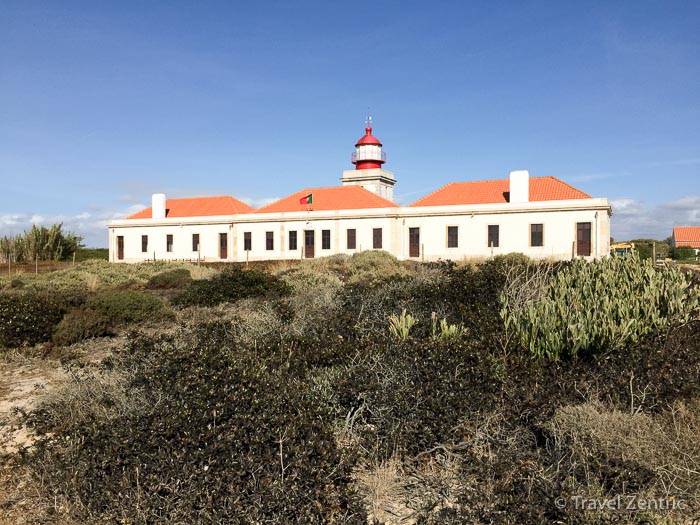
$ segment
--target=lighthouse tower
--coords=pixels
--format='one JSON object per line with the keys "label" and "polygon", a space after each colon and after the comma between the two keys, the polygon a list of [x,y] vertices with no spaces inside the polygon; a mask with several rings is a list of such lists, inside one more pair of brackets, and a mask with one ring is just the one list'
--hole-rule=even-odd
{"label": "lighthouse tower", "polygon": [[394,201],[393,189],[395,182],[394,174],[383,169],[382,165],[386,162],[386,155],[382,150],[382,143],[372,134],[371,117],[368,117],[364,136],[359,139],[355,146],[355,151],[352,155],[352,162],[355,166],[355,170],[345,170],[341,179],[343,186],[350,185],[360,186],[382,197]]}

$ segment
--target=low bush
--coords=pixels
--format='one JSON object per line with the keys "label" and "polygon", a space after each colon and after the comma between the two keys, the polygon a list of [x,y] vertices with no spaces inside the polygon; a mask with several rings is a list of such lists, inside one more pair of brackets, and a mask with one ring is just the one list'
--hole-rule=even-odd
{"label": "low bush", "polygon": [[288,333],[300,339],[318,342],[325,338],[339,335],[335,328],[335,323],[328,320],[338,316],[342,308],[341,292],[343,284],[339,277],[332,273],[325,273],[312,270],[306,266],[299,270],[291,272],[283,277],[283,281],[289,285],[292,293],[285,300],[285,305],[289,312]]}
{"label": "low bush", "polygon": [[179,268],[156,274],[151,277],[146,284],[146,288],[153,289],[183,289],[192,283],[192,278],[189,270],[184,268]]}
{"label": "low bush", "polygon": [[53,330],[59,323],[70,306],[68,298],[61,295],[41,292],[21,291],[0,292],[0,347],[15,347],[24,344],[32,345],[50,340]]}
{"label": "low bush", "polygon": [[688,261],[696,260],[696,253],[694,248],[688,247],[672,247],[670,253],[671,257],[675,260]]}
{"label": "low bush", "polygon": [[348,282],[353,284],[362,283],[373,283],[397,276],[407,275],[409,273],[394,256],[387,252],[382,250],[367,250],[353,255],[350,261],[350,274]]}
{"label": "low bush", "polygon": [[[351,487],[350,465],[338,450],[327,422],[329,416],[305,394],[305,387],[283,370],[272,367],[258,357],[208,345],[207,341],[183,349],[167,340],[142,338],[131,342],[130,360],[138,364],[122,395],[140,397],[139,410],[112,410],[109,416],[69,423],[76,419],[52,416],[44,421],[69,422],[68,426],[42,430],[55,432],[26,457],[42,486],[51,487],[51,493],[76,513],[70,518],[89,522],[152,523],[366,523],[366,516]],[[120,401],[116,409],[133,403]]]}
{"label": "low bush", "polygon": [[[84,262],[58,270],[36,274],[30,272],[21,275],[27,288],[42,290],[84,291],[90,286],[94,292],[98,287],[114,287],[129,281],[145,283],[154,275],[178,268],[182,269],[191,270],[194,278],[209,277],[217,271],[203,266],[198,267],[188,263],[154,262],[138,264],[116,264],[105,260],[91,259]],[[0,287],[11,280],[7,275],[0,275]]]}
{"label": "low bush", "polygon": [[100,310],[85,306],[81,306],[68,312],[63,318],[56,328],[52,338],[54,343],[61,346],[67,346],[88,339],[112,334],[112,329],[113,323],[106,313]]}
{"label": "low bush", "polygon": [[227,269],[207,280],[193,281],[187,290],[173,299],[172,304],[179,306],[212,306],[223,303],[231,303],[246,297],[272,297],[285,295],[289,294],[289,287],[282,281],[276,277],[262,271],[253,269],[245,270],[235,267],[231,269]]}
{"label": "low bush", "polygon": [[172,314],[159,299],[149,294],[133,290],[109,290],[94,296],[87,301],[86,308],[94,310],[98,312],[115,324],[124,324],[135,323],[150,320],[159,320],[170,318]]}
{"label": "low bush", "polygon": [[528,349],[533,356],[554,359],[574,356],[580,353],[595,353],[636,343],[646,335],[693,319],[700,305],[700,290],[691,287],[691,277],[673,268],[661,270],[655,269],[651,260],[642,260],[634,253],[626,257],[613,257],[590,263],[578,259],[550,277],[539,295],[521,304],[513,304],[508,295],[502,294],[503,307],[501,313],[507,333],[512,333],[521,346]]}
{"label": "low bush", "polygon": [[336,380],[334,397],[340,405],[336,412],[351,415],[354,430],[362,441],[362,446],[369,450],[377,450],[377,457],[389,457],[393,454],[414,455],[440,444],[459,441],[459,422],[465,415],[489,409],[497,399],[501,382],[497,361],[485,351],[464,341],[450,340],[444,343],[436,343],[431,340],[409,340],[384,347],[368,347],[346,361],[350,363]]}
{"label": "low bush", "polygon": [[109,261],[109,248],[85,248],[79,247],[75,253],[75,262],[83,262],[89,260],[102,260]]}

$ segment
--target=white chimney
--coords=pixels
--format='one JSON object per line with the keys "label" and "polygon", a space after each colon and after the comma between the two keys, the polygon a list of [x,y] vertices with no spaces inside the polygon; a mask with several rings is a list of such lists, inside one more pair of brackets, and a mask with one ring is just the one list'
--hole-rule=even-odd
{"label": "white chimney", "polygon": [[526,170],[516,170],[510,172],[510,203],[520,203],[529,202],[529,172]]}
{"label": "white chimney", "polygon": [[152,219],[164,219],[166,216],[166,198],[165,194],[159,193],[161,194],[152,194]]}

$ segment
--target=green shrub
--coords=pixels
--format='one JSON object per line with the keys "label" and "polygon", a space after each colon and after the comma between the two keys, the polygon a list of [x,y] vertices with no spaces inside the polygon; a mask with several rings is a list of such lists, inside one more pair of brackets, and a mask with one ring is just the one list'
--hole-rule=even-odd
{"label": "green shrub", "polygon": [[102,314],[114,324],[126,324],[140,322],[147,320],[156,320],[168,318],[171,314],[159,299],[149,294],[132,290],[110,290],[99,294],[89,299],[86,304],[86,308],[93,309]]}
{"label": "green shrub", "polygon": [[350,276],[347,282],[354,283],[374,283],[389,278],[402,275],[407,275],[407,271],[395,257],[386,251],[380,250],[369,250],[353,254],[351,259]]}
{"label": "green shrub", "polygon": [[389,318],[389,331],[394,338],[401,340],[405,340],[409,337],[411,329],[417,322],[416,318],[407,313],[406,309],[403,309],[400,315],[392,314]]}
{"label": "green shrub", "polygon": [[181,268],[167,271],[153,275],[148,281],[145,288],[154,289],[179,289],[186,288],[192,281],[189,269]]}
{"label": "green shrub", "polygon": [[695,249],[690,247],[675,247],[671,249],[671,257],[675,260],[695,260],[696,258]]}
{"label": "green shrub", "polygon": [[109,248],[85,248],[79,247],[75,253],[75,262],[81,262],[93,259],[98,260],[102,260],[109,261]]}
{"label": "green shrub", "polygon": [[67,346],[88,339],[112,334],[112,321],[103,311],[85,306],[83,306],[69,311],[57,326],[52,338],[54,343],[61,346]]}
{"label": "green shrub", "polygon": [[246,297],[260,297],[264,296],[271,297],[289,294],[289,287],[276,277],[262,271],[253,269],[245,270],[235,267],[224,271],[207,280],[193,281],[187,290],[173,299],[172,304],[179,306],[212,306],[223,303],[231,303]]}
{"label": "green shrub", "polygon": [[619,348],[630,343],[635,343],[645,335],[692,319],[699,306],[700,290],[691,286],[691,277],[675,269],[656,270],[650,260],[642,261],[638,255],[633,253],[628,258],[614,257],[591,263],[578,260],[554,275],[543,288],[540,296],[519,305],[511,303],[506,293],[502,295],[503,306],[501,313],[507,331],[535,356],[553,359],[574,356],[581,352],[596,352],[610,348]]}
{"label": "green shrub", "polygon": [[441,319],[438,324],[438,317],[434,311],[431,317],[431,336],[433,340],[445,342],[449,340],[458,339],[465,336],[467,334],[467,330],[460,324],[449,324],[445,318]]}
{"label": "green shrub", "polygon": [[9,288],[15,289],[19,289],[24,288],[25,284],[21,279],[17,278],[11,280],[9,284]]}
{"label": "green shrub", "polygon": [[50,340],[54,329],[62,319],[64,314],[69,307],[68,299],[62,295],[39,292],[12,291],[0,293],[0,347],[15,347],[24,344],[32,345]]}

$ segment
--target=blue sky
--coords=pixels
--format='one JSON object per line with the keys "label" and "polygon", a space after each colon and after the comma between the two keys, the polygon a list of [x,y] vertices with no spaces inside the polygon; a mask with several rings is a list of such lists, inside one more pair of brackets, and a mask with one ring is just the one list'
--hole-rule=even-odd
{"label": "blue sky", "polygon": [[597,197],[608,197],[614,206],[613,237],[668,237],[674,224],[700,224],[700,3],[696,2],[319,2],[37,2],[4,0],[0,5],[0,235],[25,229],[33,222],[63,222],[93,246],[107,246],[106,222],[149,204],[151,192],[164,192],[170,197],[231,194],[256,206],[306,187],[336,185],[362,132],[369,107],[388,156],[386,168],[396,173],[396,200],[406,204],[450,181],[504,178],[511,169],[528,169],[532,176],[554,175]]}

